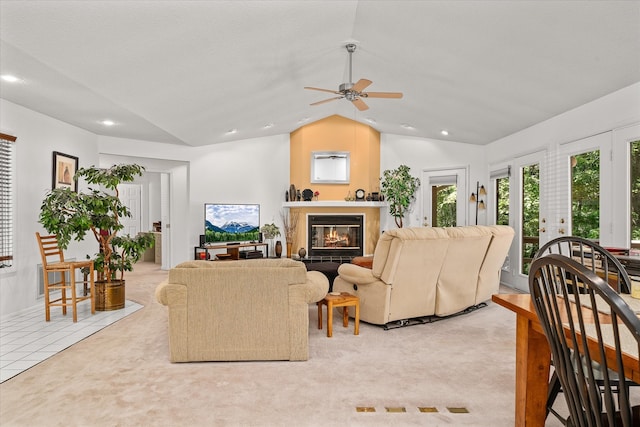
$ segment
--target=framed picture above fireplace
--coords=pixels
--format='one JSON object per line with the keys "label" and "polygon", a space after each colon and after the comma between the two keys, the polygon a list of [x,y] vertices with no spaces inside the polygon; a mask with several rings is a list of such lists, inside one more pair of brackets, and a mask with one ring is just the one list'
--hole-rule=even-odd
{"label": "framed picture above fireplace", "polygon": [[311,183],[348,184],[350,179],[350,153],[346,151],[317,151],[311,153]]}

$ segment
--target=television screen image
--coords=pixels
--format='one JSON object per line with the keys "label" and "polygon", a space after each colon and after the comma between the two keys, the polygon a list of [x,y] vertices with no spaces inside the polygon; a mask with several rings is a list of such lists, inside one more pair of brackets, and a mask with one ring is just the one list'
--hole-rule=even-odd
{"label": "television screen image", "polygon": [[255,241],[259,241],[260,215],[260,204],[229,204],[205,203],[205,243],[246,242]]}

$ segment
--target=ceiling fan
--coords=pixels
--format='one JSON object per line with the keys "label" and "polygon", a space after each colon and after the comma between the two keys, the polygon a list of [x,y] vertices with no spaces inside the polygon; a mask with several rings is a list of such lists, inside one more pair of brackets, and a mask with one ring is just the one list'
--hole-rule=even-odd
{"label": "ceiling fan", "polygon": [[311,105],[318,105],[335,100],[344,98],[352,102],[361,112],[369,108],[361,98],[402,98],[403,94],[400,92],[363,92],[363,90],[373,83],[367,79],[360,79],[357,83],[352,83],[352,55],[356,48],[355,44],[350,43],[345,46],[349,54],[349,82],[341,84],[337,91],[326,89],[311,87],[304,87],[304,89],[321,91],[335,94],[340,96],[335,97],[310,104]]}

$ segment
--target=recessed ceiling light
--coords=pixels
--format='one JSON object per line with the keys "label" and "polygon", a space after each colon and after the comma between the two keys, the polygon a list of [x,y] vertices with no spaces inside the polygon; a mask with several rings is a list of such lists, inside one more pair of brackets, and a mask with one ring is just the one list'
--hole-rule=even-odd
{"label": "recessed ceiling light", "polygon": [[301,119],[297,122],[300,123],[304,123],[308,121],[309,119],[309,117],[305,117]]}
{"label": "recessed ceiling light", "polygon": [[5,81],[7,82],[14,83],[19,81],[21,80],[17,77],[12,75],[2,75],[0,78]]}
{"label": "recessed ceiling light", "polygon": [[444,129],[440,131],[441,135],[446,136],[450,135],[449,134],[449,132],[445,129]]}
{"label": "recessed ceiling light", "polygon": [[112,126],[116,123],[114,121],[107,119],[106,119],[99,122],[105,126]]}
{"label": "recessed ceiling light", "polygon": [[402,127],[409,130],[413,130],[416,129],[412,126],[406,123],[401,124]]}
{"label": "recessed ceiling light", "polygon": [[366,121],[372,124],[373,124],[377,123],[375,119],[371,118],[365,118]]}
{"label": "recessed ceiling light", "polygon": [[265,125],[264,124],[263,129],[269,129],[273,127],[274,125],[273,123],[269,123]]}
{"label": "recessed ceiling light", "polygon": [[229,135],[237,133],[237,129],[233,128],[235,129],[231,129],[226,132],[226,135]]}

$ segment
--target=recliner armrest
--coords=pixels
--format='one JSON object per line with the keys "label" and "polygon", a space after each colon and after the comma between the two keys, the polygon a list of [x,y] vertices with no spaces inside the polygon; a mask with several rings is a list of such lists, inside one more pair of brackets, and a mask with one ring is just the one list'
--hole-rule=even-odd
{"label": "recliner armrest", "polygon": [[374,276],[372,270],[368,268],[363,267],[353,264],[344,263],[340,265],[338,269],[338,273],[341,279],[353,284],[360,285],[364,285],[376,282],[378,282],[380,279]]}
{"label": "recliner armrest", "polygon": [[351,261],[352,264],[360,266],[366,268],[372,269],[373,261],[374,256],[356,256],[358,257],[354,257]]}

